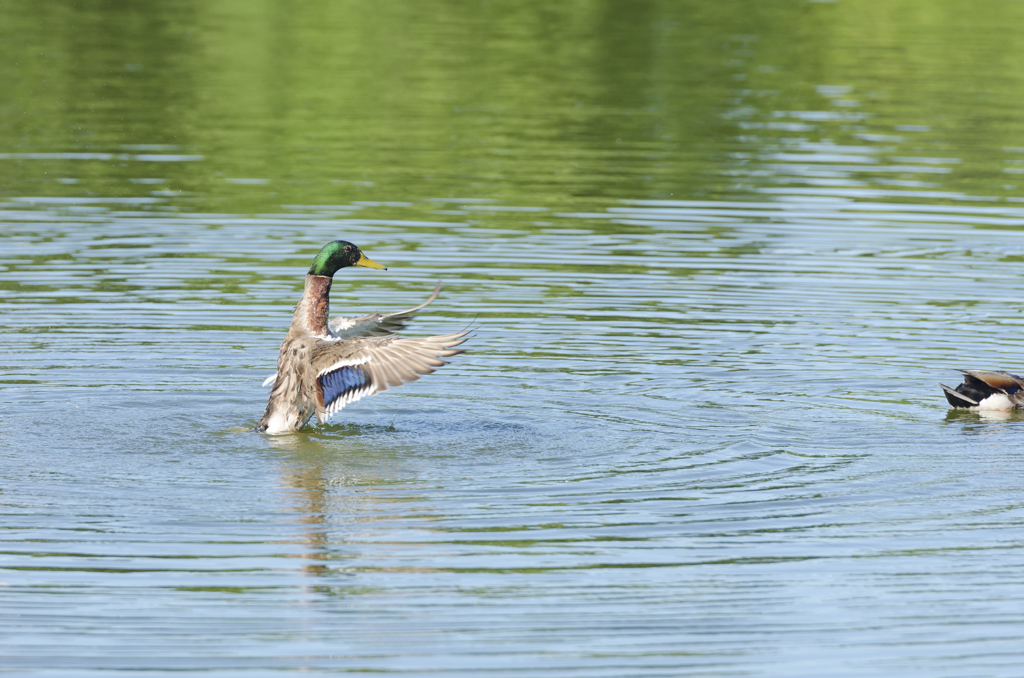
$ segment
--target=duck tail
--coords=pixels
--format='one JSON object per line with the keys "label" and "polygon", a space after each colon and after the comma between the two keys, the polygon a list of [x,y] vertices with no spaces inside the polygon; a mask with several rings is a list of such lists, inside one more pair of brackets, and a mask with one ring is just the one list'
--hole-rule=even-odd
{"label": "duck tail", "polygon": [[943,384],[939,383],[939,385],[943,390],[949,405],[955,408],[963,408],[978,407],[978,402],[967,396]]}

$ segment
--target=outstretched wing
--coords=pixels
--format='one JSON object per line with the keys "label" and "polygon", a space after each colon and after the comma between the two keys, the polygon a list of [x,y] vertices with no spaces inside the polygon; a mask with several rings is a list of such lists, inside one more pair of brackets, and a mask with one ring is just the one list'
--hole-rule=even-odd
{"label": "outstretched wing", "polygon": [[441,289],[441,282],[438,282],[433,291],[426,301],[415,307],[403,311],[387,314],[374,313],[356,318],[350,318],[339,316],[329,321],[328,326],[331,333],[335,338],[344,338],[364,336],[381,336],[395,333],[403,329],[416,313],[428,305],[437,298]]}
{"label": "outstretched wing", "polygon": [[315,342],[309,360],[316,376],[316,410],[318,419],[322,424],[348,404],[369,395],[373,395],[415,380],[448,362],[444,359],[464,352],[455,348],[467,340],[469,331],[423,338],[405,338],[392,335],[381,337],[356,337],[345,339],[325,339]]}
{"label": "outstretched wing", "polygon": [[[395,333],[403,329],[418,311],[423,309],[437,298],[442,288],[440,280],[426,301],[415,307],[402,311],[386,314],[381,314],[377,312],[364,316],[353,318],[339,316],[329,321],[328,326],[330,334],[336,339],[371,336],[384,336]],[[265,379],[262,386],[266,387],[273,384],[277,376],[276,372]]]}

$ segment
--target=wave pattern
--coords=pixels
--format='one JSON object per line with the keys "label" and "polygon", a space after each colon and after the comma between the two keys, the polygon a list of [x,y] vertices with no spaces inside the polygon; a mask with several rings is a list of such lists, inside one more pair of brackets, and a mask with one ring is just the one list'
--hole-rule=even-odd
{"label": "wave pattern", "polygon": [[[832,675],[952,675],[1013,672],[1021,659],[1021,418],[992,421],[947,412],[935,381],[957,379],[953,367],[1023,369],[1024,207],[891,189],[764,185],[758,201],[636,201],[555,209],[469,200],[302,206],[253,217],[173,212],[164,200],[14,200],[0,205],[0,309],[7,344],[0,370],[0,515],[0,623],[5,628],[4,670],[266,673],[286,670],[537,676],[820,675],[825,661]],[[437,375],[346,409],[342,423],[275,439],[248,432],[263,409],[267,377],[313,252],[328,239],[354,240],[389,271],[341,271],[333,291],[333,312],[405,309],[444,279],[443,295],[408,332],[427,335],[478,325],[466,354]]]}

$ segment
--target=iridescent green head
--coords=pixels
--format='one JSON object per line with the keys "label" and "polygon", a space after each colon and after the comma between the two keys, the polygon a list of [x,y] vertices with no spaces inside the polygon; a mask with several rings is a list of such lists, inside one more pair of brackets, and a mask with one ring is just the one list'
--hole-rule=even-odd
{"label": "iridescent green head", "polygon": [[386,267],[370,260],[352,243],[341,240],[329,242],[320,250],[308,272],[311,275],[331,277],[341,268],[352,266],[361,266],[374,269],[386,270]]}

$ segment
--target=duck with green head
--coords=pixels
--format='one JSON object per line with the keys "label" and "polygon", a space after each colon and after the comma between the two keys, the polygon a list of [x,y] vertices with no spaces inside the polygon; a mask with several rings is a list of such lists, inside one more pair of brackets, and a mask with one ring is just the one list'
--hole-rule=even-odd
{"label": "duck with green head", "polygon": [[339,317],[328,321],[329,293],[335,273],[342,268],[357,266],[382,270],[387,268],[367,258],[353,243],[340,240],[328,243],[320,250],[306,276],[304,291],[294,311],[290,328],[280,347],[276,374],[264,383],[273,382],[268,405],[255,429],[268,433],[285,433],[301,429],[314,414],[322,424],[349,403],[417,379],[447,362],[443,359],[462,353],[456,347],[466,341],[467,331],[425,338],[404,338],[395,334],[412,316],[436,298],[440,284],[425,303],[405,311],[384,315],[376,313],[356,318]]}

